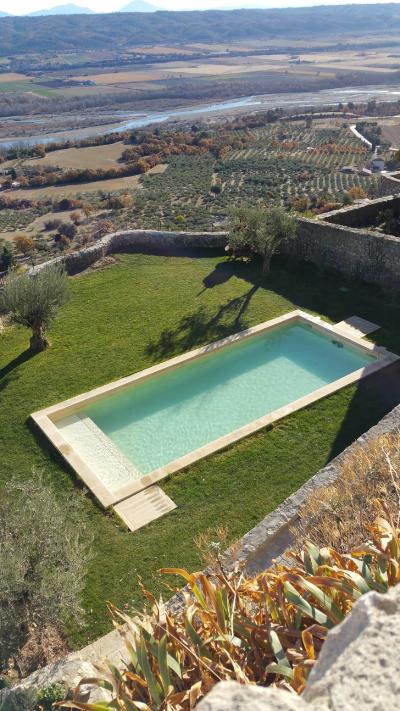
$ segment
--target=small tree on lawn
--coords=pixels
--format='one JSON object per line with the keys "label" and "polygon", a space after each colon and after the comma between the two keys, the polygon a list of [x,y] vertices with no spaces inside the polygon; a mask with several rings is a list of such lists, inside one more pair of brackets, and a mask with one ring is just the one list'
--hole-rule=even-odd
{"label": "small tree on lawn", "polygon": [[51,630],[55,640],[59,638],[61,644],[63,624],[82,619],[81,598],[91,554],[91,537],[88,532],[83,500],[80,495],[55,494],[40,472],[35,472],[21,480],[13,479],[3,487],[0,504],[0,669],[10,655],[19,655],[19,663],[28,673],[38,661],[46,662],[51,650],[45,647]]}
{"label": "small tree on lawn", "polygon": [[283,240],[292,239],[296,233],[296,222],[293,216],[280,207],[267,208],[240,206],[233,214],[230,224],[229,240],[230,246],[234,252],[246,249],[259,255],[262,259],[262,270],[264,275],[269,272],[271,259],[278,249]]}
{"label": "small tree on lawn", "polygon": [[7,278],[4,288],[0,295],[0,313],[9,314],[11,321],[31,329],[30,347],[32,351],[42,351],[50,345],[46,335],[46,331],[56,316],[59,309],[69,299],[69,286],[65,271],[58,265],[51,265],[41,270],[34,276],[30,276],[26,273],[20,275],[13,273]]}

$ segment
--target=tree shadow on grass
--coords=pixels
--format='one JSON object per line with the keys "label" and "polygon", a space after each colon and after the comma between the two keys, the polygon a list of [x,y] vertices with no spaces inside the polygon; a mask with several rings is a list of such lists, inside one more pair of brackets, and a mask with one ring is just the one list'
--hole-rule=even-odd
{"label": "tree shadow on grass", "polygon": [[400,364],[396,362],[372,375],[359,381],[331,448],[329,460],[338,455],[346,447],[377,423],[400,403]]}
{"label": "tree shadow on grass", "polygon": [[226,261],[222,261],[217,264],[213,270],[203,279],[203,283],[204,287],[200,293],[201,294],[206,290],[225,283],[235,274],[234,270],[232,267],[232,263]]}
{"label": "tree shadow on grass", "polygon": [[[145,354],[156,359],[163,359],[174,354],[187,351],[208,341],[220,339],[246,327],[245,316],[250,303],[259,286],[255,283],[246,293],[219,306],[216,313],[210,316],[206,309],[202,306],[193,314],[183,317],[174,329],[165,329],[157,340],[149,343],[145,350]],[[233,317],[227,322],[223,320],[229,316]]]}
{"label": "tree shadow on grass", "polygon": [[17,379],[18,375],[14,371],[19,368],[22,364],[31,359],[36,353],[29,349],[27,349],[19,355],[8,363],[7,365],[0,369],[0,391],[5,389],[11,381]]}

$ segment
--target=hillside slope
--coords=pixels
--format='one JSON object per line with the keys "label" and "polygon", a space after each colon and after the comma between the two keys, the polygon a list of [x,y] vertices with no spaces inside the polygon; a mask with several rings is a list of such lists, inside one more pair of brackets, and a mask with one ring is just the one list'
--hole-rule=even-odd
{"label": "hillside slope", "polygon": [[0,55],[20,53],[22,46],[25,53],[67,49],[105,49],[110,47],[110,41],[121,48],[146,44],[194,42],[232,42],[236,40],[262,38],[267,40],[273,38],[302,39],[313,37],[332,37],[337,41],[350,35],[372,34],[389,32],[393,34],[400,31],[400,3],[392,4],[329,6],[264,10],[252,10],[138,13],[115,13],[109,14],[33,17],[8,17],[0,19]]}

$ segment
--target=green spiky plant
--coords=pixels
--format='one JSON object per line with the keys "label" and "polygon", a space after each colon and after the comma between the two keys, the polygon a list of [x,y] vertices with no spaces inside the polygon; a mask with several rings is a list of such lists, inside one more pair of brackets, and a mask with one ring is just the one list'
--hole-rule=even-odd
{"label": "green spiky plant", "polygon": [[61,702],[58,707],[91,711],[107,711],[111,709],[123,711],[187,711],[220,680],[234,679],[244,684],[275,685],[301,693],[329,630],[343,620],[360,597],[370,591],[384,592],[400,581],[400,535],[387,510],[370,526],[371,540],[346,554],[340,554],[332,548],[319,548],[307,542],[300,553],[292,553],[293,565],[277,565],[253,577],[248,577],[239,570],[226,573],[220,559],[211,578],[202,572],[192,574],[180,569],[164,569],[163,573],[183,576],[188,586],[184,608],[175,614],[168,612],[163,604],[145,591],[151,610],[133,617],[113,607],[111,611],[116,626],[124,638],[130,661],[122,673],[112,664],[102,671],[100,679],[82,679],[81,684],[94,684],[109,690],[113,701],[84,704],[74,701]]}

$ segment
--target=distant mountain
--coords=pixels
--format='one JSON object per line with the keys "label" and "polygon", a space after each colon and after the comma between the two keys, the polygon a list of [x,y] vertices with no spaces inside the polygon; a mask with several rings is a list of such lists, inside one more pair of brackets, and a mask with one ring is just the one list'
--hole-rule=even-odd
{"label": "distant mountain", "polygon": [[8,13],[1,11],[0,12],[0,18],[5,17],[9,17],[12,16]]}
{"label": "distant mountain", "polygon": [[152,13],[162,9],[150,3],[146,2],[146,0],[134,0],[125,6],[120,9],[119,12],[146,12]]}
{"label": "distant mountain", "polygon": [[[5,17],[1,19],[0,36],[0,56],[13,56],[21,53],[21,46],[24,53],[45,51],[110,49],[110,42],[121,51],[145,44],[222,43],[229,45],[236,41],[260,39],[267,45],[272,39],[306,41],[316,38],[352,45],[352,36],[390,35],[391,41],[397,42],[400,35],[400,2],[362,5],[357,4],[263,10],[154,12],[150,13],[111,12],[107,14],[67,15],[40,17]],[[393,73],[393,83],[398,82],[398,74]]]}
{"label": "distant mountain", "polygon": [[87,14],[94,14],[93,11],[86,7],[82,7],[74,4],[67,4],[53,7],[49,9],[38,10],[28,14],[29,17],[43,16],[60,15]]}

